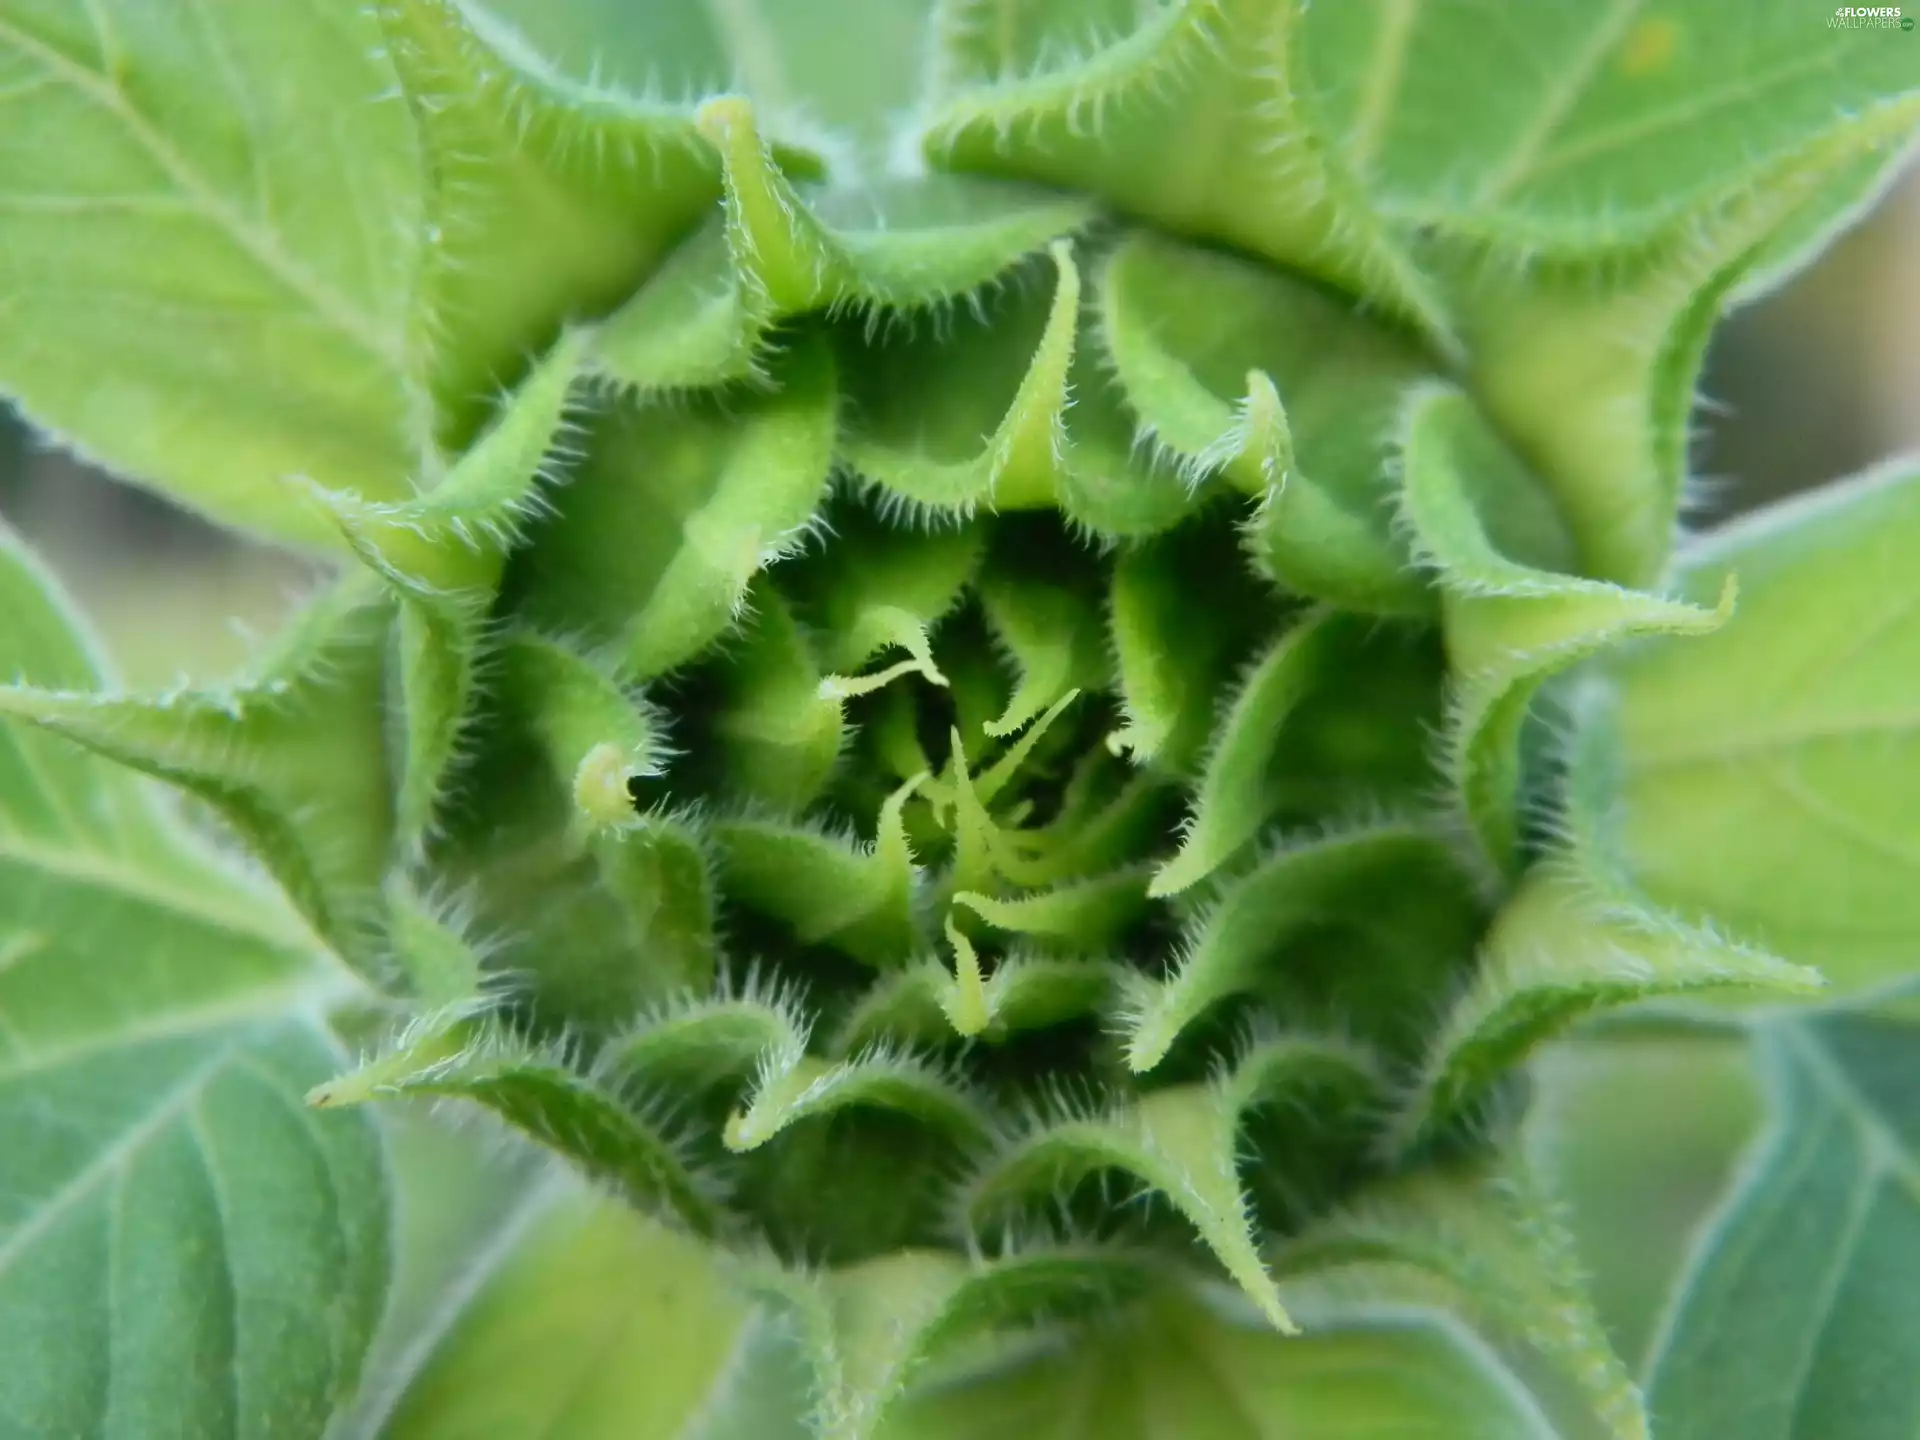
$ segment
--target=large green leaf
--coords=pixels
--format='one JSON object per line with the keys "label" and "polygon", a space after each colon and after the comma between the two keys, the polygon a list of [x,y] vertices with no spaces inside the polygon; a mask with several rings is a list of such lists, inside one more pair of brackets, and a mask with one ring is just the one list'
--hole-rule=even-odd
{"label": "large green leaf", "polygon": [[[288,909],[222,870],[133,777],[51,735],[0,722],[0,1154],[0,1433],[11,1435],[316,1435],[353,1386],[385,1293],[387,1206],[382,1155],[366,1122],[308,1112],[301,1096],[340,1060],[319,1016],[347,985]],[[95,665],[41,573],[0,529],[0,672],[74,690],[98,683]]]}
{"label": "large green leaf", "polygon": [[1705,1232],[1656,1348],[1650,1398],[1663,1440],[1711,1440],[1734,1435],[1760,1440],[1878,1440],[1912,1434],[1920,1421],[1920,1293],[1911,1282],[1920,1260],[1920,1042],[1909,1015],[1840,1012],[1814,1019],[1778,1021],[1762,1033],[1775,1110],[1772,1129],[1724,1209]]}
{"label": "large green leaf", "polygon": [[419,232],[420,192],[411,126],[379,49],[379,27],[360,7],[265,5],[253,0],[106,0],[86,5],[7,0],[0,7],[0,119],[8,138],[0,163],[0,292],[7,296],[0,338],[0,388],[86,452],[221,518],[304,539],[326,538],[326,525],[284,496],[274,482],[293,472],[377,499],[404,495],[417,413],[407,369],[405,323]]}
{"label": "large green leaf", "polygon": [[1738,574],[1740,611],[1714,636],[1646,642],[1613,667],[1611,685],[1585,716],[1575,759],[1576,818],[1595,868],[1612,871],[1663,907],[1722,926],[1791,960],[1818,967],[1840,986],[1863,986],[1913,968],[1920,955],[1920,636],[1920,470],[1910,464],[1877,471],[1731,526],[1685,553],[1682,584],[1690,598],[1711,598],[1728,574]]}
{"label": "large green leaf", "polygon": [[1398,220],[1461,229],[1553,249],[1625,246],[1674,219],[1740,189],[1848,114],[1865,112],[1914,85],[1914,58],[1892,33],[1829,29],[1829,8],[1708,0],[1661,5],[1553,0],[1517,7],[1494,0],[1444,0],[1426,5],[1386,2],[1313,6],[1304,19],[1304,76],[1325,127],[1377,206]]}

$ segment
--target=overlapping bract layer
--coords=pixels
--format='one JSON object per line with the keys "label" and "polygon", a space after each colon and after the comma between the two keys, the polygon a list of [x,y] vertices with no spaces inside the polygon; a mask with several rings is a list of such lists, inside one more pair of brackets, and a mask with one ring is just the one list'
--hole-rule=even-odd
{"label": "overlapping bract layer", "polygon": [[[427,160],[427,243],[409,342],[424,436],[413,498],[304,484],[303,500],[364,564],[241,686],[151,700],[6,690],[0,708],[175,783],[221,812],[326,939],[419,1013],[387,1051],[314,1094],[319,1105],[419,1094],[476,1103],[561,1151],[619,1194],[745,1256],[816,1356],[822,1431],[864,1436],[914,1369],[979,1332],[1061,1317],[1212,1266],[1288,1327],[1269,1258],[1365,1251],[1444,1271],[1469,1226],[1391,1228],[1354,1200],[1479,1150],[1529,1046],[1595,1006],[1719,985],[1811,986],[1813,976],[1636,906],[1554,859],[1540,694],[1551,677],[1627,637],[1711,631],[1728,613],[1649,594],[1672,528],[1686,387],[1713,306],[1750,271],[1863,192],[1899,107],[1786,146],[1678,231],[1644,206],[1580,231],[1543,166],[1487,166],[1485,207],[1419,183],[1414,120],[1345,92],[1323,55],[1355,41],[1350,8],[1171,0],[1093,43],[1062,40],[1043,6],[942,5],[924,172],[862,179],[774,131],[741,95],[663,107],[569,82],[449,0],[383,0],[378,9]],[[1630,1386],[1563,1335],[1616,1433],[1637,1433]],[[1812,189],[1842,150],[1859,171],[1844,192]]]}

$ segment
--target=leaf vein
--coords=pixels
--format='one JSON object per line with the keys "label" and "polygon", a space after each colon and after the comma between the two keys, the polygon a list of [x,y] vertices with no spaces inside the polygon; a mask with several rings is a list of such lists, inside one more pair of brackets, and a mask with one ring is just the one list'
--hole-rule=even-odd
{"label": "leaf vein", "polygon": [[220,903],[216,897],[163,883],[159,878],[117,862],[113,857],[92,854],[15,835],[0,837],[0,868],[10,863],[85,887],[118,890],[133,899],[240,936],[303,953],[312,953],[320,948],[320,941],[296,927],[290,915],[284,928],[269,923],[266,913],[251,913]]}
{"label": "leaf vein", "polygon": [[1571,62],[1560,69],[1557,82],[1549,86],[1534,117],[1518,129],[1516,140],[1506,156],[1490,170],[1470,201],[1475,208],[1490,207],[1506,195],[1525,178],[1539,154],[1578,101],[1589,82],[1641,8],[1642,0],[1613,0]]}
{"label": "leaf vein", "polygon": [[285,249],[282,235],[260,228],[234,209],[147,119],[131,107],[116,86],[8,20],[0,19],[0,40],[119,122],[125,132],[211,222],[224,231],[258,266],[298,296],[329,327],[393,371],[404,372],[404,352],[398,336],[386,334],[354,306],[315,277]]}
{"label": "leaf vein", "polygon": [[92,1159],[49,1196],[0,1243],[0,1275],[5,1275],[33,1244],[114,1175],[119,1168],[178,1119],[214,1080],[246,1037],[236,1036],[213,1052],[162,1097],[145,1117],[119,1134]]}

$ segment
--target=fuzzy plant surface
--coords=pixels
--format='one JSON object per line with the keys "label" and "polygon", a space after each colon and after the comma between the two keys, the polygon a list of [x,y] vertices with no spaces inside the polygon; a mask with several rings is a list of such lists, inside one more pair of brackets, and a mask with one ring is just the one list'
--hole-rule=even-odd
{"label": "fuzzy plant surface", "polygon": [[[1899,463],[1680,544],[1696,371],[1717,316],[1787,277],[1875,199],[1920,126],[1920,36],[1813,0],[374,0],[0,0],[0,383],[49,437],[218,521],[336,558],[337,578],[230,683],[139,695],[117,687],[43,566],[0,530],[0,1436],[889,1440],[1324,1437],[1880,1440],[1920,1424],[1920,1030],[1900,987],[1920,960],[1920,468]],[[1774,1096],[1772,1125],[1688,1263],[1649,1365],[1615,1354],[1556,1204],[1515,1144],[1537,1046],[1604,1009],[1615,1023],[1750,1040]],[[473,1128],[536,1142],[474,1169]]]}

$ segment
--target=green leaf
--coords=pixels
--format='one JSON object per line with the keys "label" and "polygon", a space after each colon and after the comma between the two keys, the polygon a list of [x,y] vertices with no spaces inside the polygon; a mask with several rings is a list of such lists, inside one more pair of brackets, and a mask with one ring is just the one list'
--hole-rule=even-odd
{"label": "green leaf", "polygon": [[1446,733],[1446,777],[1484,855],[1495,869],[1511,873],[1519,865],[1524,794],[1520,743],[1531,703],[1546,679],[1609,647],[1640,635],[1705,635],[1727,622],[1735,590],[1729,578],[1711,609],[1565,573],[1565,536],[1533,482],[1461,393],[1434,386],[1413,393],[1402,417],[1403,510],[1420,558],[1437,572],[1450,665],[1456,675]]}
{"label": "green leaf", "polygon": [[[386,1295],[388,1199],[380,1143],[364,1120],[309,1114],[299,1096],[336,1066],[338,1053],[320,1018],[329,1006],[360,992],[280,902],[232,874],[129,773],[19,723],[0,721],[0,1011],[0,1144],[9,1160],[0,1217],[0,1425],[21,1435],[149,1433],[157,1415],[196,1434],[318,1433],[351,1394]],[[0,527],[0,672],[79,696],[101,682],[98,666],[48,580]]]}
{"label": "green leaf", "polygon": [[1324,126],[1379,208],[1397,220],[1488,237],[1549,252],[1623,249],[1725,197],[1745,192],[1819,134],[1853,124],[1914,86],[1912,63],[1886,35],[1827,28],[1830,11],[1756,10],[1735,0],[1691,0],[1663,7],[1534,6],[1495,25],[1480,4],[1311,8],[1303,22],[1306,72]]}
{"label": "green leaf", "polygon": [[382,887],[395,837],[381,710],[389,606],[363,584],[337,584],[296,621],[248,676],[229,689],[177,691],[154,698],[22,686],[0,687],[0,714],[39,726],[118,763],[165,781],[208,805],[240,838],[334,951],[365,969],[373,966],[383,922]]}
{"label": "green leaf", "polygon": [[[1527,273],[1467,251],[1438,261],[1451,272],[1475,355],[1473,386],[1488,414],[1537,467],[1561,504],[1577,542],[1583,572],[1640,586],[1659,578],[1669,554],[1686,474],[1689,416],[1709,333],[1730,298],[1752,292],[1782,272],[1781,253],[1804,250],[1808,233],[1830,233],[1837,218],[1854,212],[1905,149],[1920,118],[1920,95],[1908,65],[1880,54],[1860,64],[1859,36],[1829,30],[1790,39],[1784,11],[1763,44],[1791,54],[1785,79],[1813,79],[1797,105],[1777,109],[1750,89],[1761,77],[1741,68],[1712,90],[1711,101],[1744,96],[1749,102],[1714,137],[1720,194],[1694,197],[1692,207],[1620,250],[1612,248],[1604,213],[1585,250],[1541,261],[1523,241]],[[1756,169],[1745,136],[1784,117],[1800,131]],[[1613,140],[1659,135],[1682,115],[1684,107],[1613,130]],[[1745,64],[1744,48],[1699,44],[1692,49],[1709,64]],[[1686,17],[1674,30],[1749,26],[1745,11],[1726,17]],[[1630,36],[1601,37],[1621,46],[1616,65],[1631,55]],[[1689,146],[1655,145],[1660,156],[1685,155]],[[1659,184],[1667,165],[1650,164],[1646,178]],[[1604,45],[1590,55],[1597,64],[1612,59]]]}
{"label": "green leaf", "polygon": [[1649,1397],[1663,1437],[1684,1440],[1736,1433],[1793,1440],[1830,1436],[1890,1437],[1910,1428],[1920,1411],[1920,1332],[1913,1320],[1914,1291],[1905,1282],[1920,1251],[1920,1205],[1916,1204],[1916,1157],[1920,1157],[1914,1036],[1910,1015],[1891,1008],[1883,1013],[1843,1011],[1765,1025],[1760,1042],[1772,1098],[1773,1123],[1720,1212],[1702,1234],[1655,1347]]}
{"label": "green leaf", "polygon": [[0,350],[0,387],[75,447],[220,519],[311,542],[331,535],[275,483],[294,473],[381,499],[404,497],[424,431],[425,403],[413,381],[405,331],[422,209],[413,136],[370,16],[227,0],[109,0],[83,7],[11,1],[0,7],[0,78],[11,144],[0,181],[0,291],[8,296]]}
{"label": "green leaf", "polygon": [[389,1440],[454,1440],[483,1434],[501,1440],[619,1440],[685,1434],[740,1377],[734,1371],[753,1320],[702,1244],[633,1214],[625,1204],[564,1183],[548,1183],[469,1277],[470,1295],[378,1432]]}
{"label": "green leaf", "polygon": [[1170,1299],[1132,1316],[1001,1367],[934,1386],[908,1401],[881,1433],[882,1440],[989,1440],[1014,1433],[1035,1440],[1257,1440],[1261,1437],[1420,1437],[1424,1440],[1549,1440],[1558,1433],[1509,1371],[1458,1327],[1399,1309],[1339,1316],[1305,1336],[1275,1336],[1218,1307]]}
{"label": "green leaf", "polygon": [[[635,92],[652,90],[667,94],[704,94],[737,88],[773,114],[816,119],[840,130],[870,131],[905,107],[915,95],[926,0],[790,0],[637,8],[616,0],[491,0],[487,9],[512,22],[560,68]],[[849,66],[847,57],[857,54],[864,63]]]}
{"label": "green leaf", "polygon": [[797,548],[825,497],[835,438],[836,382],[831,358],[819,344],[802,338],[772,367],[777,393],[721,392],[681,403],[617,401],[594,425],[586,455],[557,515],[533,527],[528,546],[515,557],[507,585],[508,597],[522,616],[544,632],[620,647],[625,679],[645,681],[691,661],[728,630],[737,617],[755,573]]}
{"label": "green leaf", "polygon": [[1912,969],[1920,850],[1920,623],[1912,549],[1920,532],[1920,469],[1893,465],[1733,524],[1687,550],[1680,584],[1693,597],[1709,594],[1737,572],[1743,591],[1740,613],[1715,635],[1678,645],[1651,643],[1636,648],[1611,667],[1609,684],[1588,697],[1574,756],[1574,822],[1592,866],[1661,906],[1823,971],[1843,990],[1860,989]]}
{"label": "green leaf", "polygon": [[1598,890],[1568,864],[1550,861],[1534,869],[1498,915],[1484,945],[1473,982],[1454,1000],[1430,1039],[1411,1092],[1395,1124],[1395,1141],[1402,1149],[1433,1139],[1451,1124],[1474,1113],[1536,1045],[1596,1010],[1658,997],[1755,986],[1787,995],[1815,993],[1822,985],[1819,974]]}

